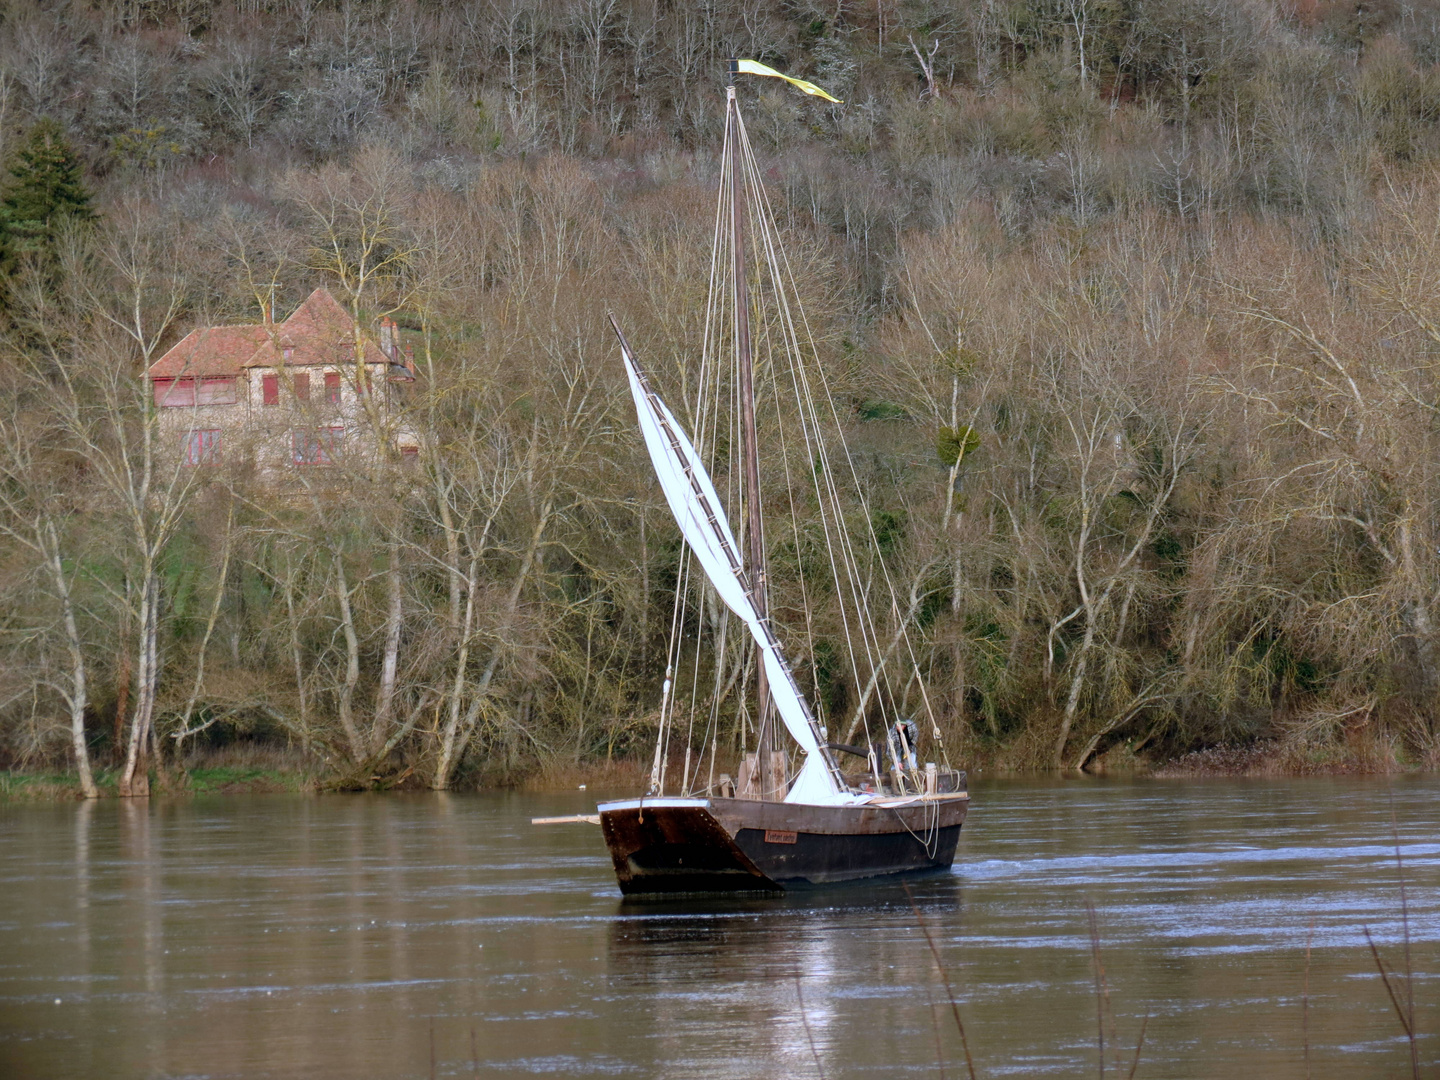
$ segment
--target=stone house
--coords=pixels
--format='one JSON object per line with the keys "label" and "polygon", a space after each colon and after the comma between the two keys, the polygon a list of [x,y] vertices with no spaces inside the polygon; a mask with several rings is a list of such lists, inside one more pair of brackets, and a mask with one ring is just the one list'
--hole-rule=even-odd
{"label": "stone house", "polygon": [[401,343],[397,325],[382,318],[378,341],[365,331],[358,336],[363,354],[356,363],[356,322],[326,289],[319,288],[282,322],[196,328],[158,359],[147,372],[163,433],[190,467],[245,463],[266,474],[339,464],[356,455],[374,457],[385,439],[400,460],[415,460],[420,442],[403,418],[404,391],[415,379],[413,359]]}

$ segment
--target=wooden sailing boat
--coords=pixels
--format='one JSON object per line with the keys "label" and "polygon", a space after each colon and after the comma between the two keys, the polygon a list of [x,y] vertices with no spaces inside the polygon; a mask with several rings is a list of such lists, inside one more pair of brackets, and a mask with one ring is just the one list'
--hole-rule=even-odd
{"label": "wooden sailing boat", "polygon": [[[736,419],[730,489],[742,523],[736,538],[702,453],[675,417],[653,389],[649,376],[615,323],[641,430],[661,486],[693,560],[728,614],[739,618],[753,648],[754,753],[743,752],[736,778],[713,779],[719,738],[709,742],[710,769],[702,785],[699,764],[691,771],[689,737],[679,794],[666,794],[666,760],[681,630],[679,591],[650,790],[643,797],[600,804],[598,817],[625,894],[781,889],[943,868],[951,865],[968,805],[964,774],[931,762],[919,768],[916,722],[899,718],[892,692],[881,738],[858,747],[832,742],[812,711],[770,622],[761,479],[747,220],[752,225],[766,293],[783,311],[777,323],[763,323],[764,338],[800,364],[803,320],[787,297],[795,282],[780,247],[737,103],[734,76],[741,72],[784,78],[806,92],[835,100],[818,88],[755,63],[731,60],[710,308],[728,327],[705,338],[711,358],[727,344]],[[819,429],[825,410],[816,403],[817,374],[790,368],[824,526],[856,679],[865,686],[851,730],[857,730],[886,680],[900,643],[910,645],[892,588],[888,604],[898,628],[888,651],[874,634],[868,591],[875,574],[862,577],[846,530],[832,463]],[[835,754],[845,752],[863,763],[859,775],[847,776]],[[820,373],[818,385],[838,433],[839,421]],[[944,754],[938,726],[930,715],[931,744]],[[794,743],[785,747],[776,720]],[[792,780],[790,761],[800,763]]]}

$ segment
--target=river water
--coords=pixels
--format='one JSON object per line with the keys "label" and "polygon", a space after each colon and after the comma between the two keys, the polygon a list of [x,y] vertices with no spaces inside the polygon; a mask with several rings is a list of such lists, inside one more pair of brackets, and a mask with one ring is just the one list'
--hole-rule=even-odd
{"label": "river water", "polygon": [[0,806],[0,1077],[666,1077],[746,1078],[967,1076],[945,982],[950,981],[978,1077],[1097,1076],[1101,1013],[1108,1075],[1127,1075],[1144,1022],[1137,1077],[1410,1076],[1409,1048],[1366,944],[1365,931],[1404,978],[1406,907],[1419,1059],[1427,1077],[1440,1065],[1440,780],[978,781],[953,874],[897,885],[837,888],[775,899],[621,902],[597,827],[530,827],[531,815],[585,812],[594,794],[218,797],[84,805]]}

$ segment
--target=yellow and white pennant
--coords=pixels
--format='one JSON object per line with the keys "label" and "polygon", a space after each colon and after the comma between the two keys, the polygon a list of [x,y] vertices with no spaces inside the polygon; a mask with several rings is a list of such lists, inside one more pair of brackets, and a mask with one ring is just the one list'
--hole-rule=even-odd
{"label": "yellow and white pennant", "polygon": [[736,62],[738,72],[782,79],[809,95],[819,97],[836,104],[844,103],[813,83],[786,75],[772,68],[752,60],[742,59]]}

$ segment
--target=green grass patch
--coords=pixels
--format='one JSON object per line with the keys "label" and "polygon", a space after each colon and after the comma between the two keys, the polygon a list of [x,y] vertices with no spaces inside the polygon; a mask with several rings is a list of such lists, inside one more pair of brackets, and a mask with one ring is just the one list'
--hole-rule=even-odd
{"label": "green grass patch", "polygon": [[[200,794],[303,792],[315,790],[315,778],[306,771],[249,765],[221,765],[166,772],[162,775],[151,770],[151,794],[157,796],[178,796]],[[72,772],[0,772],[0,803],[77,801],[82,797],[78,776]],[[95,780],[102,797],[116,797],[120,769],[108,768],[96,771]]]}
{"label": "green grass patch", "polygon": [[[81,798],[81,790],[77,774],[42,772],[31,773],[19,772],[0,773],[0,802],[31,802],[77,800]],[[105,780],[109,779],[109,789],[113,793],[114,777],[96,776],[97,785],[105,790]]]}
{"label": "green grass patch", "polygon": [[[11,771],[0,773],[0,803],[80,800],[82,796],[78,774],[71,772],[33,772]],[[101,797],[116,796],[121,769],[116,768],[101,768],[94,771],[93,776]]]}

